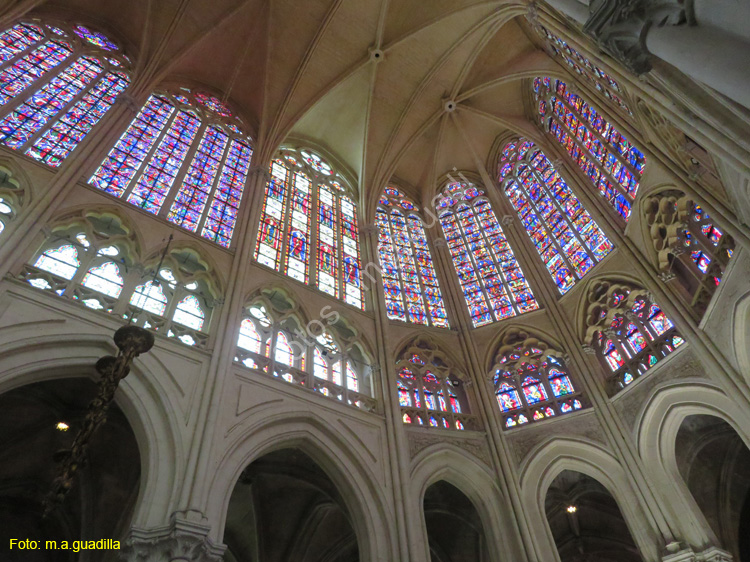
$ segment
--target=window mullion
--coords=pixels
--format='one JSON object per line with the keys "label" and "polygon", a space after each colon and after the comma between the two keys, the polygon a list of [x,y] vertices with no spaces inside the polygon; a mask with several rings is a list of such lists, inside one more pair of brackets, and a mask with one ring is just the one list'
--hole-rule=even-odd
{"label": "window mullion", "polygon": [[69,67],[80,56],[74,48],[72,53],[57,65],[45,72],[38,78],[31,83],[12,99],[7,101],[2,107],[2,113],[3,117],[7,116],[14,112],[18,107],[27,101],[35,94]]}
{"label": "window mullion", "polygon": [[224,151],[213,182],[207,196],[203,211],[195,232],[200,235],[202,232],[209,213],[211,204],[214,198],[225,167],[227,159],[229,156],[234,137],[228,137]]}
{"label": "window mullion", "polygon": [[[288,249],[290,242],[290,232],[292,218],[293,196],[298,172],[290,168],[288,163],[284,165],[285,169],[284,192],[285,194],[281,211],[281,216],[279,220],[279,227],[281,230],[279,250],[280,254],[278,258],[279,272],[288,275],[288,264],[289,258],[288,253]],[[272,174],[269,183],[275,179]]]}
{"label": "window mullion", "polygon": [[[478,267],[475,257],[469,246],[468,239],[463,226],[460,222],[458,215],[455,208],[451,210],[457,226],[462,238],[462,245],[471,263],[480,287],[485,304],[494,318],[496,316],[486,289],[486,285]],[[470,212],[474,213],[474,208],[469,206]]]}
{"label": "window mullion", "polygon": [[[558,249],[558,253],[572,274],[576,279],[580,279],[577,269],[571,264],[563,248],[552,235],[550,225],[548,221],[542,214],[530,195],[523,181],[520,180],[519,176],[516,172],[516,183],[523,192],[533,211],[542,222],[542,225],[547,233],[546,238]],[[533,165],[526,158],[524,161],[527,166],[533,173],[535,178],[547,197],[552,201],[558,211],[562,214],[563,220],[567,221],[565,213],[560,208],[556,199],[550,192],[546,184],[536,171]],[[580,241],[577,235],[577,230],[571,233]],[[583,244],[584,250],[588,253],[588,248]]]}
{"label": "window mullion", "polygon": [[308,253],[308,272],[309,286],[318,288],[317,279],[318,281],[318,258],[319,254],[318,241],[318,233],[320,226],[319,191],[320,189],[317,175],[311,174],[312,178],[310,186],[310,207],[311,211],[310,222],[310,250]]}
{"label": "window mullion", "polygon": [[[170,129],[180,110],[172,105],[173,110],[169,118],[164,123],[161,129],[153,142],[151,147],[142,160],[139,166],[133,175],[126,188],[119,198],[127,201],[134,188],[137,184],[145,170],[165,136]],[[127,132],[126,130],[123,134]]]}
{"label": "window mullion", "polygon": [[400,289],[399,298],[404,309],[405,321],[410,322],[409,315],[404,284],[403,276],[401,273],[401,265],[398,253],[398,245],[395,237],[393,233],[395,229],[392,220],[392,215],[386,212],[388,219],[388,225],[387,223],[388,232],[387,233],[391,242],[393,253],[394,263],[396,267],[396,282]]}
{"label": "window mullion", "polygon": [[[575,115],[578,120],[592,136],[596,137],[602,142],[604,146],[609,148],[608,152],[612,154],[635,178],[640,177],[641,173],[635,170],[628,161],[625,160],[621,153],[615,149],[610,141],[606,140],[604,136],[577,110],[570,105],[564,96],[557,94],[556,97],[563,105]],[[593,156],[599,161],[583,144],[576,134],[572,136],[579,146]],[[563,121],[552,111],[553,115],[560,124]],[[613,129],[612,125],[605,121],[608,126]],[[583,102],[589,105],[588,102]]]}
{"label": "window mullion", "polygon": [[207,128],[207,123],[201,119],[201,124],[195,135],[187,152],[183,158],[178,172],[166,197],[162,204],[157,216],[164,218],[168,215],[184,180],[186,175],[201,144]]}
{"label": "window mullion", "polygon": [[[576,145],[580,149],[594,162],[598,171],[607,178],[612,186],[632,204],[634,198],[626,191],[618,180],[614,178],[610,172],[602,163],[600,159],[596,156],[587,148],[584,145],[564,122],[554,116],[553,119],[565,130]],[[566,151],[567,156],[578,165],[570,154]],[[586,177],[593,183],[593,181],[586,173]],[[634,177],[638,177],[637,173]]]}
{"label": "window mullion", "polygon": [[[26,143],[19,147],[18,151],[24,151],[33,146],[39,138],[45,134],[60,118],[65,116],[83,97],[89,93],[93,86],[110,72],[105,68],[93,78],[88,85],[80,90],[62,109],[57,111],[39,130],[32,135]],[[103,67],[107,65],[102,64]]]}

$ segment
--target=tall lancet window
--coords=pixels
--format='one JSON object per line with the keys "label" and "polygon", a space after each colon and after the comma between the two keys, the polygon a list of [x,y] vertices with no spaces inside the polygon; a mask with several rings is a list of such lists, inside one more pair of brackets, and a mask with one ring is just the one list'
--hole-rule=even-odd
{"label": "tall lancet window", "polygon": [[449,325],[431,254],[422,221],[416,210],[416,206],[395,187],[387,187],[382,194],[376,212],[376,222],[379,233],[378,251],[384,287],[387,316],[392,319],[445,328]]}
{"label": "tall lancet window", "polygon": [[445,188],[437,204],[438,214],[473,324],[476,327],[538,309],[538,305],[491,206],[483,191],[468,182],[450,182]]}
{"label": "tall lancet window", "polygon": [[564,82],[546,77],[539,77],[534,80],[534,90],[538,105],[538,111],[543,124],[590,179],[599,191],[623,219],[628,220],[645,164],[645,155],[632,144],[614,127],[578,95],[574,94]]}
{"label": "tall lancet window", "polygon": [[284,148],[271,164],[255,255],[258,262],[304,283],[313,285],[323,292],[340,299],[358,308],[363,308],[357,212],[354,195],[344,179],[328,164],[312,151]]}
{"label": "tall lancet window", "polygon": [[0,144],[10,147],[52,167],[58,167],[100,120],[121,93],[128,87],[130,62],[117,45],[102,34],[81,25],[54,24],[28,21],[18,24],[0,34]]}
{"label": "tall lancet window", "polygon": [[554,168],[543,152],[531,141],[520,139],[507,144],[500,157],[498,165],[498,180],[511,202],[560,292],[564,294],[599,261],[613,249],[612,244]]}
{"label": "tall lancet window", "polygon": [[554,53],[562,58],[569,67],[578,74],[593,84],[598,91],[626,113],[632,116],[632,112],[622,98],[622,91],[617,81],[597,66],[566,42],[540,25],[538,30],[547,40]]}
{"label": "tall lancet window", "polygon": [[182,88],[174,93],[162,92],[151,95],[131,124],[90,179],[89,183],[146,211],[164,217],[169,221],[225,247],[230,245],[252,153],[250,139],[241,129],[242,124],[221,101],[211,95]]}

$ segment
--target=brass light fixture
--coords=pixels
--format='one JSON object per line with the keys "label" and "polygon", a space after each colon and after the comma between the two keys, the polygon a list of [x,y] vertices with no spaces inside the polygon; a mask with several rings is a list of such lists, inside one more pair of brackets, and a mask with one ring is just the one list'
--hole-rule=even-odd
{"label": "brass light fixture", "polygon": [[[133,360],[141,354],[149,351],[154,346],[154,335],[144,328],[132,325],[127,325],[118,329],[113,336],[119,351],[117,356],[104,356],[97,361],[96,369],[100,376],[97,395],[89,404],[87,413],[81,428],[75,436],[71,448],[59,451],[54,456],[58,464],[57,475],[52,484],[52,488],[44,502],[44,517],[48,516],[55,508],[61,504],[72,488],[76,473],[86,460],[91,438],[100,427],[106,423],[107,413],[119,384],[128,374]],[[65,422],[59,422],[56,427],[61,431],[66,431],[68,426]]]}

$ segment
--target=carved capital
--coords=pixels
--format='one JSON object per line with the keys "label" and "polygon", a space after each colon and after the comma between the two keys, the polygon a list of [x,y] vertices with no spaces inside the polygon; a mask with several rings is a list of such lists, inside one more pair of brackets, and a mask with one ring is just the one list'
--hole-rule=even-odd
{"label": "carved capital", "polygon": [[659,279],[665,283],[669,282],[675,279],[675,274],[670,271],[665,271],[658,274]]}
{"label": "carved capital", "polygon": [[716,547],[711,546],[701,552],[696,552],[690,548],[684,549],[667,555],[662,558],[662,562],[733,562],[732,555]]}
{"label": "carved capital", "polygon": [[171,526],[150,530],[132,529],[130,535],[124,542],[120,557],[123,562],[221,562],[226,546],[214,544],[208,536],[209,528],[204,525],[181,519],[174,519]]}
{"label": "carved capital", "polygon": [[657,26],[693,24],[692,0],[669,0],[665,1],[649,0],[593,0],[590,5],[590,16],[583,28],[585,32],[594,38],[602,49],[621,62],[638,76],[651,70],[650,55],[646,47],[645,39],[650,27]]}
{"label": "carved capital", "polygon": [[596,353],[596,349],[595,351],[594,347],[589,344],[583,344],[581,347],[582,351],[587,355],[595,355]]}

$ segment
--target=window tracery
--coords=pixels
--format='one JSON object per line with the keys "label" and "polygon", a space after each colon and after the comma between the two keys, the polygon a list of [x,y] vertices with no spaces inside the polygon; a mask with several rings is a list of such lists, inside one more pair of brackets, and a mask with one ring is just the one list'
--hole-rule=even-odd
{"label": "window tracery", "polygon": [[0,166],[0,235],[4,232],[9,224],[15,219],[17,215],[24,207],[28,199],[27,188],[20,183],[14,176],[13,172],[4,166]]}
{"label": "window tracery", "polygon": [[608,202],[624,220],[628,220],[646,162],[644,154],[629,141],[587,102],[573,92],[565,82],[547,77],[537,77],[533,84],[539,114],[543,125],[560,144]]}
{"label": "window tracery", "polygon": [[470,412],[464,376],[452,366],[452,362],[431,342],[424,338],[417,338],[400,353],[396,365],[398,397],[404,423],[427,427],[455,430],[479,429],[479,420]]}
{"label": "window tracery", "polygon": [[253,151],[249,138],[242,130],[244,126],[220,100],[206,93],[182,88],[173,92],[162,91],[152,94],[130,125],[89,180],[90,184],[116,197],[125,199],[132,204],[225,247],[230,245]]}
{"label": "window tracery", "polygon": [[582,393],[574,384],[566,364],[564,354],[525,332],[514,330],[504,337],[496,355],[491,374],[494,386],[494,390],[503,419],[503,427],[507,429],[525,424],[566,414],[582,409],[586,406]]}
{"label": "window tracery", "polygon": [[62,22],[46,23],[39,21],[24,21],[4,31],[0,36],[0,90],[0,143],[52,167],[58,167],[100,120],[130,83],[129,69],[130,63],[118,46],[101,33],[81,25],[71,26]]}
{"label": "window tracery", "polygon": [[473,184],[466,182],[451,182],[446,185],[436,205],[439,218],[474,327],[480,326],[538,309],[538,304],[518,263],[511,247],[484,192]]}
{"label": "window tracery", "polygon": [[316,286],[319,290],[360,309],[364,307],[362,289],[358,221],[354,195],[347,186],[347,182],[322,158],[310,150],[302,149],[284,148],[272,162],[263,207],[255,256],[256,261],[300,282]]}
{"label": "window tracery", "polygon": [[684,343],[674,325],[646,291],[623,283],[600,281],[593,286],[587,296],[585,350],[596,355],[607,372],[612,395],[645,373],[658,362]]}
{"label": "window tracery", "polygon": [[701,314],[705,311],[722,278],[734,251],[734,239],[720,229],[702,207],[682,192],[675,190],[668,190],[648,198],[644,206],[646,223],[650,229],[650,235],[658,256],[658,268],[663,272],[676,275],[690,300],[690,305]]}
{"label": "window tracery", "polygon": [[547,39],[547,44],[551,47],[554,54],[561,57],[572,70],[593,84],[596,89],[616,106],[632,117],[632,112],[623,99],[622,89],[617,81],[571,46],[565,41],[540,25],[537,30]]}
{"label": "window tracery", "polygon": [[[52,235],[22,270],[20,277],[36,288],[51,291],[62,297],[72,299],[92,309],[114,314],[169,337],[176,338],[187,345],[205,347],[207,343],[210,314],[216,300],[217,290],[206,265],[191,250],[174,248],[165,256],[158,271],[141,265],[133,231],[114,215],[93,213],[71,220],[55,228]],[[160,257],[156,256],[151,261],[159,261]]]}
{"label": "window tracery", "polygon": [[500,155],[498,165],[498,181],[509,199],[561,294],[565,293],[613,249],[613,245],[557,172],[545,154],[532,142],[521,138],[507,144]]}
{"label": "window tracery", "polygon": [[422,220],[418,213],[414,204],[397,188],[390,186],[385,188],[376,211],[376,224],[378,228],[378,251],[383,281],[387,316],[392,319],[444,328],[450,327]]}
{"label": "window tracery", "polygon": [[304,325],[298,317],[296,304],[277,290],[264,290],[247,305],[240,325],[234,361],[250,369],[320,393],[326,396],[367,411],[374,411],[377,403],[370,397],[371,361],[363,350],[355,332],[348,328],[338,313],[330,313],[326,320],[337,319],[324,328],[319,320]]}

